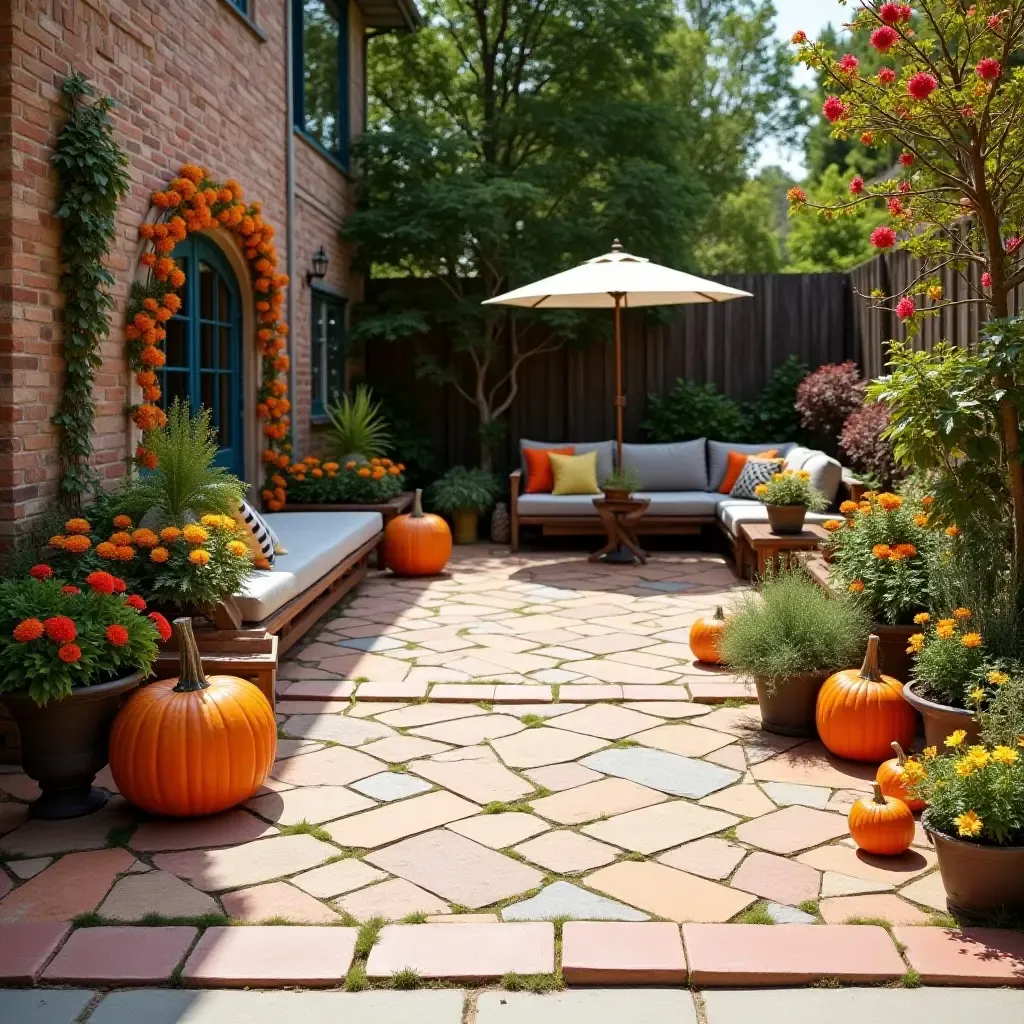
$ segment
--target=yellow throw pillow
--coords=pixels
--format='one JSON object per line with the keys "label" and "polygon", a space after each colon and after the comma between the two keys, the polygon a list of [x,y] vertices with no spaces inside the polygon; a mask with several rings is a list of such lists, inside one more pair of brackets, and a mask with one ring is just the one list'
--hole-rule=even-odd
{"label": "yellow throw pillow", "polygon": [[579,455],[560,455],[552,452],[549,457],[553,473],[554,485],[551,493],[554,495],[601,494],[597,479],[597,451],[592,451]]}

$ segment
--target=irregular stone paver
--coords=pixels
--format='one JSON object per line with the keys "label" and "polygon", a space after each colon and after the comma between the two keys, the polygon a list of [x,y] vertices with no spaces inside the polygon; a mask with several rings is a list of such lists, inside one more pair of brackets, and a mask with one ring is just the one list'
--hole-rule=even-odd
{"label": "irregular stone paver", "polygon": [[738,821],[736,817],[724,812],[679,801],[674,801],[618,815],[586,826],[583,831],[588,835],[630,850],[651,854],[730,827]]}
{"label": "irregular stone paver", "polygon": [[898,885],[911,880],[933,867],[936,862],[935,854],[929,851],[909,850],[900,855],[883,857],[869,854],[842,844],[835,844],[799,854],[798,861],[821,870],[830,870],[871,881],[879,881],[889,885]]}
{"label": "irregular stone paver", "polygon": [[857,895],[890,891],[895,887],[893,885],[864,879],[834,871],[825,871],[822,876],[822,882],[820,894],[822,898],[841,896]]}
{"label": "irregular stone paver", "polygon": [[706,878],[720,880],[729,876],[747,853],[744,847],[724,839],[709,837],[690,842],[677,848],[663,853],[657,857],[658,862],[680,870]]}
{"label": "irregular stone paver", "polygon": [[522,992],[482,992],[478,1000],[478,1024],[558,1024],[619,1024],[623,1021],[633,1019],[651,1024],[696,1024],[697,1020],[692,997],[689,992],[670,989],[576,989],[539,995]]}
{"label": "irregular stone paver", "polygon": [[131,836],[131,848],[142,853],[238,845],[276,834],[277,828],[242,810],[237,809],[206,818],[153,820],[141,823]]}
{"label": "irregular stone paver", "polygon": [[[793,905],[809,900],[817,899],[820,885],[820,874],[810,867],[785,858],[754,851],[746,859],[731,880],[732,886],[779,903]],[[839,923],[834,919],[826,918],[826,923]]]}
{"label": "irregular stone paver", "polygon": [[725,787],[741,778],[738,772],[701,761],[657,750],[640,748],[606,750],[583,759],[581,763],[585,766],[601,772],[630,780],[657,790],[677,796],[698,798]]}
{"label": "irregular stone paver", "polygon": [[423,736],[448,743],[464,746],[471,746],[489,739],[495,739],[515,734],[523,730],[525,726],[517,717],[507,714],[488,714],[482,716],[420,727],[412,731],[418,736]]}
{"label": "irregular stone paver", "polygon": [[372,864],[434,892],[446,899],[472,909],[489,905],[537,886],[543,879],[543,873],[446,830],[438,830],[402,842],[368,855],[366,859]]}
{"label": "irregular stone paver", "polygon": [[[292,699],[349,700],[355,692],[355,683],[342,681],[330,673],[322,673],[324,678],[296,681],[284,686],[279,686],[279,695]],[[279,672],[279,683],[283,680]],[[316,671],[310,668],[309,672]]]}
{"label": "irregular stone paver", "polygon": [[151,984],[167,981],[198,934],[195,928],[173,926],[140,928],[128,926],[104,926],[97,928],[79,929],[73,933],[42,974],[42,980],[52,983],[76,984],[89,983],[112,985]]}
{"label": "irregular stone paver", "polygon": [[760,781],[772,781],[842,789],[869,790],[874,778],[875,770],[873,766],[843,761],[831,754],[817,740],[797,746],[753,767],[754,778]]}
{"label": "irregular stone paver", "polygon": [[[710,710],[708,706],[689,702],[682,693],[680,701],[670,700],[668,694],[664,694],[664,699],[654,699],[650,701],[639,701],[623,704],[625,708],[642,712],[665,719],[684,719],[707,715]],[[632,697],[632,692],[625,696]]]}
{"label": "irregular stone paver", "polygon": [[425,979],[477,979],[498,978],[510,972],[525,974],[550,973],[554,968],[554,927],[549,923],[515,923],[498,926],[466,924],[458,927],[428,924],[407,926],[393,925],[384,928],[367,961],[367,975],[371,978],[387,978],[408,967]]}
{"label": "irregular stone paver", "polygon": [[466,914],[428,915],[425,923],[458,924],[496,924],[500,922],[497,914],[485,913],[464,913]]}
{"label": "irregular stone paver", "polygon": [[119,880],[99,907],[98,912],[105,918],[128,922],[138,921],[152,913],[156,913],[166,917],[192,917],[219,913],[220,909],[214,899],[205,893],[201,892],[175,876],[158,869],[140,874],[127,874]]}
{"label": "irregular stone paver", "polygon": [[211,892],[264,882],[316,866],[336,853],[335,848],[308,835],[295,835],[274,837],[234,848],[157,854],[153,859],[156,866],[189,882],[203,891]]}
{"label": "irregular stone paver", "polygon": [[541,704],[520,705],[515,708],[514,713],[521,718],[529,714],[542,718],[550,718],[559,717],[577,710],[586,705],[574,704],[561,701],[556,704],[547,703]]}
{"label": "irregular stone paver", "polygon": [[831,790],[827,788],[794,784],[766,782],[761,785],[764,793],[780,806],[801,805],[821,809],[825,809],[831,799]]}
{"label": "irregular stone paver", "polygon": [[46,922],[69,921],[79,914],[95,910],[112,885],[117,875],[128,870],[135,858],[124,849],[107,849],[68,854],[0,900],[0,924],[19,922]]}
{"label": "irregular stone paver", "polygon": [[281,825],[292,825],[304,821],[316,824],[340,818],[375,806],[374,801],[356,794],[341,786],[316,786],[259,796],[247,802],[246,807],[262,817]]}
{"label": "irregular stone paver", "polygon": [[331,899],[387,877],[385,873],[378,870],[353,857],[351,857],[293,876],[290,880],[293,885],[319,899]]}
{"label": "irregular stone paver", "polygon": [[459,705],[427,703],[403,708],[397,711],[390,711],[377,716],[378,721],[393,727],[412,728],[477,716],[486,715],[486,711],[474,705],[467,706]]}
{"label": "irregular stone paver", "polygon": [[684,953],[679,927],[667,922],[655,922],[643,924],[568,922],[563,926],[562,975],[569,984],[611,985],[634,984],[680,984],[685,982],[687,973]]}
{"label": "irregular stone paver", "polygon": [[373,739],[377,739],[397,735],[387,726],[368,720],[352,719],[346,716],[326,715],[296,715],[288,717],[281,728],[290,737],[326,740],[350,747],[357,747]]}
{"label": "irregular stone paver", "polygon": [[661,726],[642,733],[635,734],[632,738],[643,745],[685,756],[699,757],[735,742],[735,737],[726,734],[686,724],[674,724]]}
{"label": "irregular stone paver", "polygon": [[724,986],[804,984],[825,977],[848,982],[876,982],[896,980],[904,974],[905,966],[888,933],[878,926],[823,925],[816,927],[783,924],[770,927],[747,925],[686,924],[683,928],[683,937],[688,959],[691,982],[698,985]]}
{"label": "irregular stone paver", "polygon": [[0,791],[16,799],[24,801],[33,801],[39,796],[41,791],[37,783],[20,771],[0,771]]}
{"label": "irregular stone paver", "polygon": [[926,984],[961,985],[1024,985],[1024,933],[988,928],[968,928],[960,932],[934,928],[897,927],[894,932],[898,942],[904,943],[907,960]]}
{"label": "irregular stone paver", "polygon": [[561,874],[588,870],[613,862],[617,857],[620,851],[613,847],[568,830],[558,830],[519,845],[514,850],[528,860],[553,872]]}
{"label": "irregular stone paver", "polygon": [[673,921],[727,921],[755,901],[755,897],[705,879],[653,862],[621,862],[596,871],[585,880],[588,886],[660,917]]}
{"label": "irregular stone paver", "polygon": [[336,842],[345,847],[372,848],[479,813],[480,807],[448,792],[435,792],[378,808],[326,825],[327,831]]}
{"label": "irregular stone paver", "polygon": [[596,894],[566,881],[557,881],[545,887],[535,896],[504,908],[501,913],[503,921],[548,920],[560,918],[635,922],[648,920],[648,916],[633,908]]}
{"label": "irregular stone paver", "polygon": [[764,904],[765,911],[775,924],[786,924],[813,925],[817,923],[817,919],[812,915],[792,906],[769,901]]}
{"label": "irregular stone paver", "polygon": [[470,747],[431,759],[416,762],[412,767],[413,772],[464,797],[483,803],[494,801],[513,801],[532,792],[534,788],[517,775],[499,763],[491,750],[486,747]]}
{"label": "irregular stone paver", "polygon": [[297,924],[329,924],[338,922],[339,916],[307,893],[285,882],[268,883],[224,894],[221,899],[225,911],[231,918],[251,922],[269,922],[280,923],[278,919]]}
{"label": "irregular stone paver", "polygon": [[561,824],[580,824],[605,816],[640,808],[667,800],[664,794],[625,779],[611,778],[591,783],[531,802],[535,813]]}
{"label": "irregular stone paver", "polygon": [[742,747],[736,743],[722,747],[703,756],[709,762],[740,771],[745,771],[747,767],[747,761]]}
{"label": "irregular stone paver", "polygon": [[360,752],[340,747],[333,747],[295,757],[275,764],[271,773],[274,778],[282,782],[298,786],[329,785],[343,785],[378,773],[385,769],[384,764]]}
{"label": "irregular stone paver", "polygon": [[447,745],[415,736],[404,736],[400,735],[372,742],[361,748],[368,754],[391,764],[397,764],[440,753],[450,749]]}
{"label": "irregular stone paver", "polygon": [[302,926],[254,926],[238,928],[208,928],[188,958],[181,974],[186,984],[223,987],[299,985],[309,987],[335,986],[345,977],[352,959],[357,933],[355,928]]}
{"label": "irregular stone paver", "polygon": [[701,805],[713,807],[750,818],[761,816],[777,809],[775,804],[756,785],[740,784],[709,795],[700,801]]}
{"label": "irregular stone paver", "polygon": [[549,725],[535,729],[527,729],[515,735],[493,741],[492,746],[504,763],[513,768],[535,768],[559,762],[574,760],[607,745],[605,740],[565,731]]}
{"label": "irregular stone paver", "polygon": [[28,819],[29,810],[26,805],[12,802],[2,802],[0,806],[0,836],[24,824]]}
{"label": "irregular stone paver", "polygon": [[849,833],[848,825],[845,818],[836,814],[794,805],[747,822],[737,828],[737,836],[741,841],[775,853],[792,854]]}
{"label": "irregular stone paver", "polygon": [[403,879],[389,879],[349,893],[336,901],[336,906],[360,922],[378,918],[388,921],[398,921],[412,914],[443,914],[450,910],[449,905],[435,895]]}
{"label": "irregular stone paver", "polygon": [[823,899],[818,906],[823,920],[830,924],[846,923],[852,919],[874,919],[886,921],[893,925],[922,925],[930,923],[930,917],[894,894],[872,894]]}
{"label": "irregular stone paver", "polygon": [[558,728],[612,740],[620,739],[631,734],[656,727],[660,724],[659,720],[651,715],[616,705],[598,705],[590,706],[562,717],[558,724]]}
{"label": "irregular stone paver", "polygon": [[429,791],[433,787],[430,783],[408,773],[388,771],[377,774],[351,784],[351,788],[378,801],[389,802]]}
{"label": "irregular stone paver", "polygon": [[102,849],[106,844],[106,837],[110,830],[129,828],[135,824],[135,817],[128,804],[119,797],[114,797],[100,810],[80,818],[53,821],[38,819],[31,819],[3,837],[3,848],[7,853],[33,857],[72,851],[78,852]]}
{"label": "irregular stone paver", "polygon": [[404,703],[376,701],[372,702],[358,703],[353,704],[348,712],[349,717],[362,718],[373,717],[379,720],[383,714],[404,709],[408,706]]}
{"label": "irregular stone paver", "polygon": [[497,814],[486,814],[451,823],[446,827],[460,835],[493,849],[503,849],[545,831],[550,827],[548,823],[530,814],[519,812],[508,812]]}
{"label": "irregular stone paver", "polygon": [[[69,932],[71,926],[65,922],[38,922],[0,925],[0,982],[11,984],[33,984],[45,965]],[[0,1020],[4,1019],[4,1005],[0,1002]],[[17,1018],[11,1017],[12,1024]]]}
{"label": "irregular stone paver", "polygon": [[940,873],[936,871],[905,886],[900,891],[900,895],[908,899],[941,913],[947,913],[947,899]]}
{"label": "irregular stone paver", "polygon": [[563,764],[557,764],[535,769],[522,773],[538,786],[556,793],[597,781],[605,776],[600,773],[574,763],[570,762]]}
{"label": "irregular stone paver", "polygon": [[18,878],[22,880],[26,880],[33,877],[52,863],[53,857],[40,857],[21,860],[14,860],[6,862],[8,869]]}

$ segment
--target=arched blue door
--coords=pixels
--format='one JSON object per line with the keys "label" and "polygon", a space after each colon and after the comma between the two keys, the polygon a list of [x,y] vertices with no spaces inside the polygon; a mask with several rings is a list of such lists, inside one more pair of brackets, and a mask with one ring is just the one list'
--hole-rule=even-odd
{"label": "arched blue door", "polygon": [[182,304],[178,313],[168,322],[165,346],[167,361],[161,372],[162,402],[166,408],[176,398],[187,399],[194,410],[204,406],[212,411],[212,421],[218,432],[219,448],[217,463],[239,476],[244,476],[244,458],[242,418],[243,374],[241,355],[241,311],[238,284],[223,254],[212,242],[201,236],[192,236],[181,242],[172,255],[186,275],[186,282],[181,293]]}

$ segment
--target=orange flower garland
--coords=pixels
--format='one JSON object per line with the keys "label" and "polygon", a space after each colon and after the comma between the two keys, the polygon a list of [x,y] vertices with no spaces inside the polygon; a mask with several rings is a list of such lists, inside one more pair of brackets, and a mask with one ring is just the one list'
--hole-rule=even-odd
{"label": "orange flower garland", "polygon": [[[256,406],[266,444],[261,456],[268,478],[290,464],[291,440],[287,384],[281,375],[287,373],[290,363],[286,353],[288,326],[280,320],[288,277],[277,273],[278,260],[272,227],[263,220],[260,203],[245,204],[240,184],[230,179],[222,184],[213,180],[207,168],[185,163],[165,191],[153,193],[152,203],[160,211],[156,222],[143,224],[138,231],[147,244],[140,263],[147,268],[146,280],[133,283],[128,305],[126,333],[131,367],[144,400],[128,409],[133,421],[144,433],[165,426],[167,417],[157,404],[162,394],[155,371],[167,361],[160,344],[166,339],[165,323],[182,307],[177,293],[186,277],[169,254],[191,232],[221,226],[238,234],[252,273],[257,324],[256,339],[261,356],[262,379]],[[136,448],[136,463],[143,468],[156,468],[156,456],[143,442]],[[272,512],[282,508],[285,500],[275,497],[265,503]]]}

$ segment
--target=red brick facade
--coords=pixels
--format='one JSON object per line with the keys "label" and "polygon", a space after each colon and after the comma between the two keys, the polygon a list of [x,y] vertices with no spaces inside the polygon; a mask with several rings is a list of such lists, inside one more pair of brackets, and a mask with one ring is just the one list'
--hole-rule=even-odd
{"label": "red brick facade", "polygon": [[[134,386],[126,366],[123,330],[124,305],[140,252],[138,227],[148,211],[150,193],[164,187],[184,161],[208,166],[216,178],[239,180],[248,199],[263,202],[265,219],[275,227],[283,270],[293,270],[290,314],[294,389],[293,427],[297,454],[309,453],[310,295],[305,276],[314,252],[322,245],[331,260],[324,286],[355,300],[362,284],[352,273],[337,231],[354,199],[354,184],[339,166],[292,128],[288,114],[288,0],[249,0],[250,24],[225,0],[0,0],[0,543],[14,535],[55,496],[60,473],[56,429],[49,423],[59,397],[63,375],[59,225],[53,215],[57,181],[49,163],[62,118],[58,88],[72,67],[84,73],[98,90],[116,98],[116,137],[130,158],[131,192],[119,209],[117,238],[110,260],[117,303],[96,381],[95,465],[108,480],[125,475],[134,442],[125,410]],[[380,0],[349,3],[349,103],[352,134],[362,130],[364,113],[364,32],[387,5]],[[258,484],[259,437],[255,419],[255,359],[250,310],[243,310],[243,345],[254,352],[245,369],[246,477]],[[237,272],[245,301],[251,303],[243,259],[225,232],[213,233]],[[294,247],[288,268],[288,140],[294,143]]]}

